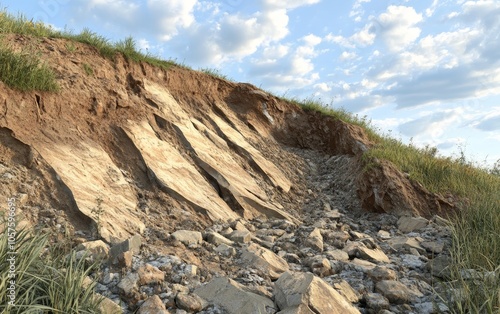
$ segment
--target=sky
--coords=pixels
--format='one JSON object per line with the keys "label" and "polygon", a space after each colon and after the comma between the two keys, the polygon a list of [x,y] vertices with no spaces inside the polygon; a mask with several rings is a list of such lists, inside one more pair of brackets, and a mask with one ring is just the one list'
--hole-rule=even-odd
{"label": "sky", "polygon": [[336,1],[330,0],[224,0],[220,1],[182,0],[50,0],[38,1],[0,0],[0,6],[14,14],[21,13],[26,17],[77,33],[86,27],[114,42],[132,36],[143,51],[198,69],[206,68],[218,71],[234,81],[248,82],[274,94],[291,98],[313,98],[337,109],[341,108],[367,119],[383,133],[420,147],[436,147],[442,156],[460,157],[463,152],[467,158],[484,166],[492,166],[500,157],[500,1],[394,0],[387,1],[375,0]]}

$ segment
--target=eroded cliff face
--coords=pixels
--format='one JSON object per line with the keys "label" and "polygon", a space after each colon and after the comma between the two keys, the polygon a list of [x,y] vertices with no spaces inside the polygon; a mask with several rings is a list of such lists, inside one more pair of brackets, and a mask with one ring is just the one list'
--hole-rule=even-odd
{"label": "eroded cliff face", "polygon": [[[309,195],[305,192],[308,162],[295,149],[317,151],[330,156],[346,156],[350,171],[331,174],[337,182],[350,181],[349,188],[355,190],[361,208],[351,209],[404,214],[411,213],[428,215],[450,205],[410,181],[388,163],[367,171],[362,169],[361,156],[372,144],[361,128],[317,113],[306,112],[294,105],[276,98],[251,85],[230,82],[187,69],[174,66],[168,70],[157,69],[147,64],[132,63],[118,55],[114,61],[102,58],[94,48],[75,43],[76,49],[70,52],[64,39],[35,39],[14,35],[8,38],[14,48],[31,45],[42,52],[43,58],[54,70],[61,89],[60,93],[18,92],[0,82],[0,139],[3,197],[23,197],[21,212],[26,223],[38,224],[57,213],[59,224],[66,221],[73,230],[89,230],[93,224],[100,237],[110,243],[117,243],[137,233],[174,231],[178,225],[201,227],[215,221],[227,221],[239,218],[272,217],[285,219],[295,224],[301,224],[302,205]],[[85,74],[84,65],[93,68],[93,74]]]}

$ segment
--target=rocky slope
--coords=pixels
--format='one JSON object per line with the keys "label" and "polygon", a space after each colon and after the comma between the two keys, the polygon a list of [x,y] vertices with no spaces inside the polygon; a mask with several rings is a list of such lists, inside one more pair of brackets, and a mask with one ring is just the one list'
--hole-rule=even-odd
{"label": "rocky slope", "polygon": [[74,42],[71,50],[64,39],[36,39],[13,35],[8,38],[16,48],[30,45],[41,51],[44,59],[54,69],[61,89],[60,93],[18,92],[0,83],[0,180],[4,199],[16,196],[19,216],[23,224],[70,236],[79,252],[91,251],[92,258],[104,260],[102,272],[94,275],[100,293],[109,298],[104,312],[179,313],[430,313],[446,309],[431,287],[435,275],[443,277],[450,237],[438,214],[453,207],[447,201],[414,183],[387,162],[366,170],[362,167],[361,156],[372,144],[361,128],[317,113],[306,112],[249,84],[238,84],[179,67],[163,70],[131,62],[119,56],[113,61],[102,58],[94,48]]}

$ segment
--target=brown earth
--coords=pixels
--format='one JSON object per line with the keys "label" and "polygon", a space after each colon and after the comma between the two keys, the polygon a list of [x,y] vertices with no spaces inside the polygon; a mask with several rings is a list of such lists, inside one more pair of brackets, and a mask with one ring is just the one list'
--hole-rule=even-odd
{"label": "brown earth", "polygon": [[[372,145],[362,128],[317,113],[304,111],[295,105],[277,98],[249,84],[231,82],[177,66],[164,70],[142,63],[129,62],[120,55],[113,61],[101,57],[96,49],[79,43],[71,43],[76,49],[69,49],[68,41],[61,39],[36,39],[12,34],[6,38],[16,50],[27,47],[41,52],[42,59],[55,71],[61,91],[57,93],[16,91],[0,82],[0,178],[3,199],[17,196],[20,215],[29,224],[57,228],[65,227],[71,232],[99,232],[99,236],[110,242],[118,242],[138,232],[160,245],[164,234],[180,229],[199,230],[215,220],[226,220],[241,216],[251,218],[263,215],[285,218],[300,224],[302,212],[314,192],[308,193],[311,177],[309,164],[320,161],[304,158],[309,150],[328,158],[339,156],[330,176],[336,187],[357,200],[351,200],[351,210],[430,216],[449,208],[450,204],[409,179],[388,162],[381,161],[379,165],[368,170],[363,168],[361,156]],[[83,67],[90,67],[94,72],[88,75]]]}

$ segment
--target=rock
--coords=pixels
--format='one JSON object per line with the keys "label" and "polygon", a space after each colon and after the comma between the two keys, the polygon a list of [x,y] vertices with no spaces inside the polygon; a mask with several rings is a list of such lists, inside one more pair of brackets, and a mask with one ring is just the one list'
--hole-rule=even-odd
{"label": "rock", "polygon": [[439,242],[433,241],[425,241],[419,244],[428,251],[435,254],[438,254],[442,252],[444,248],[444,244]]}
{"label": "rock", "polygon": [[129,273],[123,278],[117,286],[121,291],[123,294],[127,296],[131,294],[134,290],[138,289],[138,285],[137,284],[139,280],[139,275],[136,273]]}
{"label": "rock", "polygon": [[102,297],[102,301],[99,305],[99,309],[101,313],[112,314],[122,314],[123,312],[122,308],[117,304],[110,299],[106,297]]}
{"label": "rock", "polygon": [[359,302],[359,297],[358,293],[354,290],[348,282],[344,280],[340,280],[340,281],[333,284],[333,286],[348,302],[355,303]]}
{"label": "rock", "polygon": [[386,240],[391,238],[391,234],[388,232],[383,230],[379,230],[377,234],[377,238],[378,237],[381,239]]}
{"label": "rock", "polygon": [[248,243],[250,242],[252,238],[252,233],[247,230],[234,230],[229,236],[230,239],[235,242],[240,243]]}
{"label": "rock", "polygon": [[101,240],[97,240],[95,241],[87,242],[80,244],[76,247],[76,251],[78,252],[82,252],[82,253],[78,255],[82,256],[88,254],[88,255],[92,261],[106,260],[108,258],[109,254],[109,246]]}
{"label": "rock", "polygon": [[150,297],[142,304],[137,313],[140,314],[170,314],[170,313],[166,308],[163,302],[162,301],[157,295],[152,295],[154,296]]}
{"label": "rock", "polygon": [[284,272],[289,270],[289,266],[285,260],[277,255],[275,253],[256,244],[252,243],[247,247],[242,250],[241,261],[245,267],[253,267],[260,270],[269,275],[270,279],[276,279]]}
{"label": "rock", "polygon": [[55,173],[69,190],[71,196],[75,202],[79,211],[93,220],[97,227],[100,236],[108,243],[118,243],[137,233],[142,234],[146,226],[136,214],[137,198],[135,192],[111,157],[101,145],[79,132],[65,132],[63,139],[58,132],[47,129],[31,144],[36,150],[53,169]]}
{"label": "rock", "polygon": [[377,263],[390,263],[390,260],[386,254],[380,249],[369,249],[365,247],[358,247],[357,251],[356,256],[362,259]]}
{"label": "rock", "polygon": [[109,251],[109,256],[110,254],[109,260],[115,265],[118,261],[118,257],[122,254],[129,251],[133,254],[137,254],[140,252],[140,248],[142,243],[142,239],[141,236],[136,234],[130,238],[118,244],[113,245]]}
{"label": "rock", "polygon": [[410,249],[414,249],[418,251],[421,254],[425,253],[425,249],[421,247],[420,243],[416,238],[412,237],[395,237],[391,239],[386,242],[390,245],[390,246],[396,250],[400,250],[404,249],[405,250],[410,251]]}
{"label": "rock", "polygon": [[232,256],[236,254],[236,249],[233,247],[226,244],[220,244],[219,246],[214,249],[214,251],[221,254],[221,255],[228,256]]}
{"label": "rock", "polygon": [[208,232],[206,235],[206,241],[215,245],[225,244],[228,245],[232,245],[235,243],[234,242],[227,238],[216,232]]}
{"label": "rock", "polygon": [[348,264],[354,267],[354,269],[356,269],[365,273],[372,269],[376,267],[377,265],[373,263],[366,260],[355,258]]}
{"label": "rock", "polygon": [[451,271],[448,266],[450,266],[452,261],[450,257],[444,255],[440,255],[429,261],[426,265],[426,269],[431,272],[432,275],[438,277],[447,279],[451,278]]}
{"label": "rock", "polygon": [[368,293],[364,295],[364,298],[367,308],[373,310],[373,313],[380,313],[381,311],[389,309],[390,305],[389,301],[382,295],[378,293]]}
{"label": "rock", "polygon": [[201,244],[203,239],[201,232],[188,230],[179,230],[172,233],[172,237],[186,245],[196,244]]}
{"label": "rock", "polygon": [[412,232],[423,228],[427,226],[429,222],[428,220],[422,217],[416,217],[402,216],[398,221],[398,228],[401,232],[406,233]]}
{"label": "rock", "polygon": [[349,259],[349,255],[345,252],[341,250],[336,249],[334,250],[324,252],[324,255],[330,259],[340,261],[348,261]]}
{"label": "rock", "polygon": [[316,228],[315,228],[309,235],[306,241],[307,245],[308,245],[314,249],[315,249],[321,252],[323,251],[323,245],[324,247],[323,241],[323,237],[322,237],[320,229]]}
{"label": "rock", "polygon": [[372,269],[367,272],[368,276],[374,280],[375,281],[389,280],[393,280],[397,279],[397,275],[396,272],[384,266],[376,266],[376,267]]}
{"label": "rock", "polygon": [[132,260],[133,256],[131,251],[127,251],[127,252],[120,253],[117,257],[117,266],[123,268],[127,268],[127,269],[131,268],[132,264]]}
{"label": "rock", "polygon": [[[157,136],[147,120],[136,122],[130,121],[122,128],[140,153],[149,171],[160,187],[175,198],[189,203],[207,213],[208,217],[214,221],[219,219],[225,221],[239,218],[220,197],[215,190],[189,161],[185,159],[175,147],[168,142],[160,140]],[[178,108],[179,114],[184,112],[182,108]],[[166,101],[170,101],[171,95],[168,94]],[[193,126],[194,132],[197,132]],[[179,178],[185,178],[180,181]]]}
{"label": "rock", "polygon": [[152,283],[159,283],[163,282],[165,277],[165,273],[157,268],[149,264],[147,264],[137,269],[137,273],[139,277],[139,282],[138,280],[139,285],[146,285]]}
{"label": "rock", "polygon": [[199,296],[195,294],[192,294],[178,293],[175,299],[175,302],[178,308],[185,310],[189,312],[198,312],[202,310],[204,306],[204,302]]}
{"label": "rock", "polygon": [[318,255],[318,256],[313,257],[309,258],[304,261],[305,265],[307,265],[316,276],[323,277],[328,276],[331,274],[331,270],[332,268],[330,263],[329,260]]}
{"label": "rock", "polygon": [[215,304],[223,308],[229,314],[254,313],[268,313],[268,309],[275,311],[275,306],[272,300],[266,297],[247,291],[245,287],[231,279],[219,277],[212,280],[209,283],[194,290],[194,294],[206,300],[211,304]]}
{"label": "rock", "polygon": [[277,305],[285,313],[308,313],[306,312],[295,312],[291,310],[300,306],[311,309],[313,313],[346,314],[361,313],[353,306],[341,295],[333,288],[324,281],[310,273],[295,273],[285,272],[275,283],[273,294]]}
{"label": "rock", "polygon": [[415,298],[423,296],[420,292],[416,291],[410,289],[402,283],[398,281],[390,280],[382,280],[384,281],[377,282],[375,287],[375,291],[381,294],[388,299],[391,303],[396,304],[403,304],[412,302]]}
{"label": "rock", "polygon": [[186,275],[188,277],[195,277],[197,273],[198,269],[199,268],[195,265],[186,265],[185,269],[184,270],[184,275]]}

